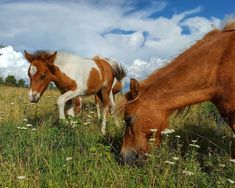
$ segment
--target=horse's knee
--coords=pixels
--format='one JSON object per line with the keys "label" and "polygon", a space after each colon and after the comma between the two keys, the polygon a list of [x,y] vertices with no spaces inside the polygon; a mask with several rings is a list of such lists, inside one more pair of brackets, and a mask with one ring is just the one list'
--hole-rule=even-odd
{"label": "horse's knee", "polygon": [[60,96],[57,101],[58,108],[59,107],[61,107],[65,105],[65,98],[62,96]]}

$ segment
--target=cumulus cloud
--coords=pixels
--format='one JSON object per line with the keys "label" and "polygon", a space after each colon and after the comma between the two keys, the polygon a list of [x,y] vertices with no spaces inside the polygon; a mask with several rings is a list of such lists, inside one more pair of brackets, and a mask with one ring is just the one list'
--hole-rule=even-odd
{"label": "cumulus cloud", "polygon": [[8,46],[0,49],[0,77],[5,78],[9,75],[13,75],[17,78],[15,79],[23,79],[27,80],[27,74],[28,64],[23,56],[21,52],[15,52],[12,46]]}
{"label": "cumulus cloud", "polygon": [[[10,45],[14,47],[16,51],[31,50],[63,50],[75,53],[81,56],[91,57],[97,54],[117,59],[127,67],[129,71],[129,77],[134,76],[142,78],[149,74],[159,66],[166,59],[170,59],[174,57],[184,49],[188,47],[196,40],[200,38],[207,32],[212,29],[211,24],[218,26],[221,21],[215,17],[210,18],[200,17],[197,14],[202,10],[200,6],[193,9],[173,14],[169,17],[158,16],[154,18],[155,13],[161,13],[167,6],[167,1],[146,1],[145,6],[140,9],[139,1],[132,0],[128,1],[122,0],[118,1],[100,0],[102,1],[90,0],[67,0],[69,1],[55,0],[49,1],[45,0],[41,1],[37,0],[9,1],[6,0],[1,3],[0,10],[0,42],[6,45]],[[22,77],[25,78],[25,74],[22,73]]]}

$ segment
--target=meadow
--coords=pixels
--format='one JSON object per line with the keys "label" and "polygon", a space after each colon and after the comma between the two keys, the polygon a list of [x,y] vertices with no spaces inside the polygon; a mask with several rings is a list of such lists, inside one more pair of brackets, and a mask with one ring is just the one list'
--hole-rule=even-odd
{"label": "meadow", "polygon": [[163,135],[163,141],[160,148],[155,148],[151,142],[149,143],[151,150],[148,155],[148,159],[142,165],[132,166],[125,165],[119,162],[119,154],[125,125],[122,121],[122,127],[116,127],[112,118],[110,116],[107,126],[107,135],[103,136],[100,131],[101,126],[100,122],[97,118],[94,102],[92,97],[86,99],[83,108],[82,113],[74,118],[70,118],[66,121],[59,123],[56,102],[59,92],[55,90],[47,90],[38,104],[33,104],[29,102],[27,97],[28,89],[23,88],[0,86],[0,187],[15,187],[20,188],[31,187],[49,187],[53,188],[76,187],[178,187],[186,188],[191,187],[235,187],[235,160],[231,160],[230,155],[230,150],[232,139],[232,132],[229,127],[225,125],[219,130],[216,129],[216,119],[218,115],[214,107],[209,103],[205,103],[191,107],[188,113],[184,112],[178,115],[174,114],[171,118],[170,123],[170,128],[175,130],[175,132]]}

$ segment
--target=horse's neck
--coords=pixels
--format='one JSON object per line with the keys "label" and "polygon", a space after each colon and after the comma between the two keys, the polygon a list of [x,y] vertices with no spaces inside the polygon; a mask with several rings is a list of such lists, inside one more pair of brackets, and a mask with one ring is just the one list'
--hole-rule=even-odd
{"label": "horse's neck", "polygon": [[53,81],[56,86],[60,91],[62,93],[64,93],[70,90],[73,90],[77,88],[76,82],[67,76],[58,69],[58,67],[56,67],[56,70],[54,74],[54,79]]}
{"label": "horse's neck", "polygon": [[156,72],[146,79],[142,81],[141,88],[142,86],[142,92],[143,99],[152,98],[156,103],[156,105],[160,105],[161,108],[170,109],[175,109],[183,107],[189,105],[205,101],[210,100],[215,96],[217,90],[216,81],[217,71],[220,63],[223,56],[224,49],[226,48],[226,42],[218,41],[213,43],[209,46],[201,46],[200,48],[194,49],[183,54],[178,57],[170,64],[164,68]]}

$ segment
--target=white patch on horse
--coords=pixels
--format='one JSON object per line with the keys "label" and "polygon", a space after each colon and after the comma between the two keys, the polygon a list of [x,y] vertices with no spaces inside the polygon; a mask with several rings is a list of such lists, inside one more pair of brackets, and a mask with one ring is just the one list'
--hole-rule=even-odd
{"label": "white patch on horse", "polygon": [[75,81],[78,87],[78,93],[80,93],[80,95],[86,95],[87,87],[87,83],[89,79],[90,73],[92,70],[93,69],[97,70],[99,73],[101,78],[102,78],[101,75],[99,68],[95,62],[94,60],[90,59],[81,58],[81,57],[75,55],[69,54],[63,52],[59,52],[54,62],[55,64],[60,70],[62,72],[71,79]]}
{"label": "white patch on horse", "polygon": [[32,77],[33,76],[35,75],[37,71],[37,67],[33,65],[30,66],[30,71],[29,71]]}

